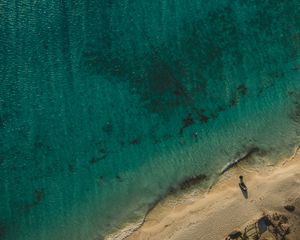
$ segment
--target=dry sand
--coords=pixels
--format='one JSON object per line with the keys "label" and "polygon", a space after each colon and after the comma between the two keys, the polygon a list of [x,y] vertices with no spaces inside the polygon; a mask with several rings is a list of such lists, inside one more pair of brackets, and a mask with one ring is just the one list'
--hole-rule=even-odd
{"label": "dry sand", "polygon": [[[200,194],[196,196],[184,197],[179,201],[175,201],[172,197],[168,198],[153,209],[147,216],[143,225],[126,239],[129,240],[165,240],[169,239],[176,240],[218,240],[224,239],[228,234],[234,230],[242,230],[246,226],[254,222],[264,214],[275,212],[285,214],[288,218],[291,231],[287,239],[296,240],[300,240],[300,153],[296,151],[295,155],[291,158],[274,166],[266,166],[262,168],[251,170],[237,166],[224,174],[218,182],[208,193]],[[239,175],[243,175],[245,183],[248,187],[249,193],[247,200],[243,195],[238,185],[239,179]],[[283,208],[287,204],[296,206],[295,212],[289,212]],[[274,239],[265,237],[260,239]]]}

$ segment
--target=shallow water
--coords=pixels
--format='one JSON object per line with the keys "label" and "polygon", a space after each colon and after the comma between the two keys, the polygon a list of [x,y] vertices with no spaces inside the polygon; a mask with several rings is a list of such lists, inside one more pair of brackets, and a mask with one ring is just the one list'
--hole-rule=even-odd
{"label": "shallow water", "polygon": [[98,1],[42,1],[16,0],[0,2],[0,67],[1,71],[0,106],[0,239],[10,240],[61,239],[100,239],[128,222],[143,216],[154,203],[189,177],[204,174],[209,178],[203,184],[208,184],[227,163],[254,147],[258,147],[263,154],[275,160],[288,155],[295,145],[299,144],[300,102],[300,44],[300,5],[298,1],[216,1]]}

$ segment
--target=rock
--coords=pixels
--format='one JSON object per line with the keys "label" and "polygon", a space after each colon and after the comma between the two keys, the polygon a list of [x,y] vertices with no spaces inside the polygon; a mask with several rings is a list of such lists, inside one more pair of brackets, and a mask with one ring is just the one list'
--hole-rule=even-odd
{"label": "rock", "polygon": [[283,207],[287,210],[287,211],[292,212],[295,210],[295,206],[291,205],[287,205]]}
{"label": "rock", "polygon": [[288,222],[288,218],[286,216],[282,215],[280,217],[280,222],[283,223],[287,223]]}
{"label": "rock", "polygon": [[242,237],[242,233],[239,231],[234,231],[232,232],[227,236],[231,239],[238,239],[241,235]]}

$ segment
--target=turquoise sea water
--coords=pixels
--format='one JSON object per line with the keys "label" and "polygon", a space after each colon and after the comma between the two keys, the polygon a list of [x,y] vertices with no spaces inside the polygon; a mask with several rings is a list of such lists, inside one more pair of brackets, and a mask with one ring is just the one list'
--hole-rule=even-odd
{"label": "turquoise sea water", "polygon": [[43,1],[25,0],[0,1],[0,240],[47,240],[58,239],[99,240],[125,223],[142,217],[153,204],[189,177],[205,174],[211,182],[223,166],[251,148],[258,147],[265,155],[275,160],[288,155],[295,145],[299,144],[300,122],[300,2],[296,0],[281,1],[275,0],[220,0],[204,1],[162,0],[158,1],[64,0]]}

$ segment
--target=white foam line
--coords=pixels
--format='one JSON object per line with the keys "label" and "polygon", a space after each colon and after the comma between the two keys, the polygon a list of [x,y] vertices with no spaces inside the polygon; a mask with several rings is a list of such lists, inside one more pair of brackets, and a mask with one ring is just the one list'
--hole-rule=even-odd
{"label": "white foam line", "polygon": [[126,226],[118,231],[108,235],[108,236],[105,237],[105,240],[122,240],[126,238],[132,234],[137,230],[143,225],[145,221],[145,217],[139,221],[135,223],[131,223]]}

